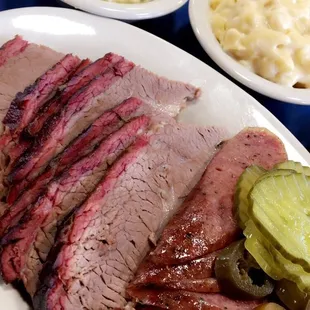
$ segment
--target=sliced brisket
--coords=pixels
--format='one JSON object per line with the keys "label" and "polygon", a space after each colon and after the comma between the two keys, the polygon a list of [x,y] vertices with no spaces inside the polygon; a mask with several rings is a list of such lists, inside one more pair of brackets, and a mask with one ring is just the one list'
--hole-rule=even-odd
{"label": "sliced brisket", "polygon": [[[49,117],[57,113],[68,101],[73,95],[92,80],[96,76],[115,64],[123,58],[114,54],[108,54],[103,58],[98,60],[93,64],[85,68],[85,64],[80,64],[74,72],[69,75],[73,75],[66,85],[61,86],[64,90],[49,100],[43,105],[36,115],[38,116],[28,127],[32,124],[37,128],[33,130],[26,128],[25,131],[26,136],[30,134],[34,135],[38,133]],[[23,140],[10,149],[9,152],[12,164],[13,165],[16,158],[20,157],[26,150],[29,147],[31,140]],[[12,190],[20,192],[19,188],[24,189],[23,185],[19,183],[15,183]],[[11,166],[7,169],[7,173],[10,173]],[[84,62],[88,63],[89,59]],[[9,204],[10,200],[8,200]]]}
{"label": "sliced brisket", "polygon": [[34,83],[37,78],[42,75],[60,60],[64,55],[56,52],[47,47],[34,44],[29,44],[22,52],[8,59],[0,68],[0,120],[2,121],[10,105],[17,93],[22,92],[28,86]]}
{"label": "sliced brisket", "polygon": [[[60,103],[61,91],[67,89],[68,82],[60,87],[58,91],[54,97],[49,100],[40,108],[32,121],[25,129],[25,135],[35,136],[42,128],[45,123],[51,115],[55,114],[59,111],[61,107]],[[77,75],[88,66],[91,64],[91,60],[85,58],[76,69],[70,77],[69,81],[70,83],[71,78]],[[64,102],[66,103],[66,98],[62,98]],[[78,90],[79,88],[75,89]],[[67,99],[68,100],[70,96]]]}
{"label": "sliced brisket", "polygon": [[[167,115],[176,116],[184,104],[189,100],[195,99],[199,95],[199,90],[193,86],[179,82],[171,81],[156,75],[140,67],[126,68],[128,72],[122,76],[118,76],[109,83],[109,87],[103,87],[100,81],[101,88],[105,88],[96,98],[87,94],[87,90],[83,90],[78,94],[71,98],[69,107],[60,112],[62,113],[56,116],[49,121],[33,148],[24,154],[16,163],[15,169],[10,176],[11,182],[17,182],[26,178],[29,182],[35,177],[53,156],[57,155],[58,151],[84,129],[93,121],[105,110],[112,107],[126,99],[133,96],[141,99],[156,110],[159,109]],[[78,106],[78,102],[83,96],[87,101],[83,109],[78,111],[75,116],[70,118],[65,115],[72,114],[72,110]]]}
{"label": "sliced brisket", "polygon": [[18,93],[12,102],[4,119],[3,123],[8,129],[6,133],[0,138],[0,145],[5,153],[9,156],[10,160],[6,173],[10,173],[11,166],[15,159],[21,155],[26,149],[30,145],[30,141],[20,139],[23,130],[33,118],[41,106],[50,98],[54,96],[58,89],[71,75],[76,69],[80,62],[79,58],[71,55],[66,56],[40,77],[31,85],[26,88],[23,92]]}
{"label": "sliced brisket", "polygon": [[163,112],[173,117],[177,116],[181,109],[186,106],[187,103],[197,98],[200,94],[200,90],[193,86],[185,83],[168,80],[167,78],[157,76],[157,75],[137,65],[132,71],[121,80],[119,80],[102,95],[101,100],[110,104],[120,103],[125,99],[131,97],[135,97],[139,98],[148,104],[156,110],[158,108]]}
{"label": "sliced brisket", "polygon": [[139,142],[126,154],[121,157],[111,168],[96,190],[76,212],[60,238],[60,243],[55,248],[58,254],[53,266],[51,276],[46,282],[47,288],[41,290],[36,297],[37,309],[58,309],[59,305],[66,309],[80,309],[84,308],[96,310],[108,308],[123,308],[126,303],[126,296],[125,291],[128,283],[132,278],[139,264],[150,248],[150,242],[156,242],[158,235],[167,221],[175,211],[200,177],[208,160],[215,150],[215,145],[221,141],[222,135],[214,129],[200,128],[193,126],[169,124],[164,126],[159,126],[156,132],[149,137],[149,145],[141,146]]}
{"label": "sliced brisket", "polygon": [[110,53],[99,59],[93,63],[87,66],[83,63],[84,68],[80,68],[73,77],[68,83],[61,94],[55,98],[51,100],[38,112],[37,117],[28,125],[27,131],[30,135],[34,136],[41,130],[43,126],[50,116],[56,114],[68,101],[79,89],[85,86],[98,75],[104,73],[107,68],[111,67],[124,58],[115,54]]}
{"label": "sliced brisket", "polygon": [[[29,44],[22,52],[9,58],[0,68],[0,134],[3,134],[5,127],[3,126],[2,121],[7,112],[8,108],[18,92],[22,92],[27,86],[35,82],[36,79],[49,69],[63,57],[63,54],[54,51],[46,47],[33,44]],[[7,153],[0,151],[0,197],[3,197],[6,193],[7,188],[4,183],[5,171],[8,162]],[[1,206],[0,216],[4,210]]]}
{"label": "sliced brisket", "polygon": [[125,60],[121,60],[114,66],[106,70],[103,74],[98,76],[94,79],[86,86],[75,93],[61,111],[50,118],[41,131],[39,136],[35,141],[32,147],[27,150],[16,162],[11,173],[8,178],[12,182],[19,182],[25,178],[29,182],[36,178],[44,169],[48,164],[51,159],[57,155],[75,138],[97,118],[102,114],[102,112],[110,107],[100,102],[97,97],[119,79],[128,73],[134,66],[132,63]]}
{"label": "sliced brisket", "polygon": [[4,124],[9,128],[12,133],[20,133],[28,124],[31,121],[38,110],[46,101],[54,95],[59,86],[61,86],[68,78],[73,70],[75,70],[80,63],[80,59],[70,54],[67,55],[39,78],[31,85],[26,88],[22,93],[18,93],[12,103],[3,121]]}
{"label": "sliced brisket", "polygon": [[[106,112],[100,117],[86,130],[75,140],[58,156],[51,162],[44,172],[36,180],[31,183],[31,187],[24,192],[21,196],[6,212],[0,219],[0,237],[2,237],[5,231],[16,224],[46,186],[52,178],[61,174],[62,172],[84,156],[91,153],[98,144],[109,135],[123,126],[125,122],[137,114],[138,108],[142,105],[141,101],[135,98],[130,98],[115,108]],[[9,200],[15,200],[18,194],[10,191]]]}
{"label": "sliced brisket", "polygon": [[65,169],[71,163],[84,156],[88,155],[98,143],[104,139],[112,130],[114,131],[121,127],[124,123],[132,117],[138,114],[137,112],[139,108],[143,104],[141,100],[134,98],[130,98],[126,100],[118,106],[106,112],[101,116],[79,136],[67,147],[61,155],[59,159],[53,160],[50,165],[54,168],[57,167],[56,174],[58,174]]}
{"label": "sliced brisket", "polygon": [[78,74],[80,72],[92,63],[92,61],[91,60],[87,58],[88,59],[83,59],[80,64],[77,68],[75,72],[74,73],[74,74]]}
{"label": "sliced brisket", "polygon": [[[54,97],[49,100],[39,109],[31,123],[25,128],[24,133],[27,137],[28,135],[33,136],[39,133],[43,126],[50,116],[55,114],[61,109],[61,104],[66,103],[70,96],[74,94],[74,92],[68,93],[67,99],[61,96],[61,90],[64,90],[65,94],[67,89],[68,84],[67,83],[59,87],[58,91]],[[72,74],[70,77],[69,82],[70,83],[72,77],[74,77],[92,63],[89,59],[84,59]],[[80,87],[77,87],[76,90],[77,91]],[[92,79],[91,77],[89,81]]]}
{"label": "sliced brisket", "polygon": [[4,65],[7,61],[8,59],[17,55],[25,50],[29,43],[26,41],[22,39],[23,38],[17,35],[11,40],[3,44],[0,48],[0,66]]}
{"label": "sliced brisket", "polygon": [[19,224],[8,233],[3,239],[3,250],[1,255],[3,276],[6,281],[10,282],[16,279],[22,279],[28,292],[34,294],[36,287],[39,273],[50,249],[53,245],[57,228],[62,222],[65,217],[87,197],[89,193],[93,191],[98,183],[104,175],[109,165],[136,139],[137,135],[142,134],[146,129],[149,123],[149,118],[145,116],[141,116],[133,119],[116,132],[112,134],[109,138],[101,143],[90,156],[84,158],[75,164],[60,177],[51,182],[48,186],[45,194],[39,198],[35,205],[24,216]]}

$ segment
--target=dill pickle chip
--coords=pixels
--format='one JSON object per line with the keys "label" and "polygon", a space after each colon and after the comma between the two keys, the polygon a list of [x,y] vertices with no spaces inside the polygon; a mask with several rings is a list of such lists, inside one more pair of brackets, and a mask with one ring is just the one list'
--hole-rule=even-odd
{"label": "dill pickle chip", "polygon": [[248,195],[253,186],[259,177],[266,173],[266,170],[258,166],[251,166],[246,169],[240,177],[237,184],[235,196],[235,209],[239,225],[244,230],[245,225],[249,218],[248,215],[248,205],[249,207]]}
{"label": "dill pickle chip", "polygon": [[249,195],[250,201],[249,213],[251,218],[261,233],[269,240],[273,247],[283,255],[283,257],[295,264],[299,264],[306,272],[310,272],[310,181],[310,177],[299,173],[291,173],[288,175],[275,175],[264,178],[256,184]]}
{"label": "dill pickle chip", "polygon": [[268,275],[275,280],[287,279],[296,283],[299,289],[303,291],[308,291],[310,288],[310,273],[307,273],[299,264],[295,264],[283,257],[283,255],[273,247],[272,243],[269,242],[267,238],[265,238],[256,226],[252,220],[247,221],[247,226],[244,231],[244,235],[248,238],[245,242],[245,247],[249,252],[255,259],[258,264],[264,271]]}
{"label": "dill pickle chip", "polygon": [[260,232],[257,228],[252,220],[248,220],[246,229],[244,230],[244,234],[246,238],[245,247],[248,251],[254,258],[258,264],[262,269],[268,275],[275,280],[279,280],[283,278],[283,274],[280,266],[276,262],[273,257],[268,250],[268,243],[264,242],[264,238]]}
{"label": "dill pickle chip", "polygon": [[[259,182],[266,178],[276,176],[284,176],[289,175],[293,173],[295,173],[297,172],[291,169],[274,169],[269,171],[268,171],[258,178],[254,185]],[[254,189],[254,186],[253,187]]]}
{"label": "dill pickle chip", "polygon": [[248,197],[253,187],[256,183],[260,181],[264,178],[277,175],[287,175],[295,172],[293,170],[279,169],[268,171],[258,166],[249,166],[240,177],[237,184],[235,195],[235,202],[234,200],[239,226],[244,229],[249,218],[248,212],[249,204],[250,203]]}
{"label": "dill pickle chip", "polygon": [[287,169],[296,171],[297,173],[301,173],[306,175],[309,176],[310,176],[310,167],[304,166],[301,163],[293,161],[289,160],[291,161],[288,161],[275,165],[274,169]]}

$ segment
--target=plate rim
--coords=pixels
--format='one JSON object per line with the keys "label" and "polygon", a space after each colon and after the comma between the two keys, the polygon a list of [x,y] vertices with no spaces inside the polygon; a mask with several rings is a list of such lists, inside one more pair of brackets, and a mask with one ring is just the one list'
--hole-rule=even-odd
{"label": "plate rim", "polygon": [[129,4],[123,4],[110,2],[106,2],[103,0],[58,0],[68,5],[86,12],[100,16],[130,21],[141,20],[145,20],[159,17],[167,15],[177,10],[187,3],[189,0],[153,0],[150,2],[145,3]]}
{"label": "plate rim", "polygon": [[[189,0],[189,11],[190,23],[197,39],[204,50],[218,66],[236,80],[247,87],[263,95],[287,104],[310,105],[310,89],[296,89],[286,86],[280,85],[265,79],[252,72],[223,51],[212,30],[209,20],[210,15],[209,4],[210,0]],[[198,8],[206,6],[207,5],[206,13],[205,11]]]}

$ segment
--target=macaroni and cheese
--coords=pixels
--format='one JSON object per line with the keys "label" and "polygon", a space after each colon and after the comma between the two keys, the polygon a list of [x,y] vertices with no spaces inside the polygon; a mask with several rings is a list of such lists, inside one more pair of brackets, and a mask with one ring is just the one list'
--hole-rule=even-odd
{"label": "macaroni and cheese", "polygon": [[306,88],[310,88],[310,0],[211,0],[210,4],[211,8],[211,20],[213,32],[220,43],[224,51],[248,68],[259,75],[269,80],[283,85]]}

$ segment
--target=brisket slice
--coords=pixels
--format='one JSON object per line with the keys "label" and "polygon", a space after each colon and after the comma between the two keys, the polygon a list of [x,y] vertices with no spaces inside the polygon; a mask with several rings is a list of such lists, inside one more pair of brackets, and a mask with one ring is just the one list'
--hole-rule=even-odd
{"label": "brisket slice", "polygon": [[10,130],[14,134],[19,134],[28,124],[31,121],[38,110],[46,101],[54,95],[59,86],[60,86],[67,80],[71,73],[80,63],[80,59],[77,57],[70,54],[65,56],[65,57],[39,78],[31,85],[26,88],[22,93],[18,93],[12,103],[3,121],[3,122]]}
{"label": "brisket slice", "polygon": [[[144,289],[138,289],[134,292],[135,300],[147,305],[159,307],[160,309],[179,310],[225,310],[223,309],[232,310],[252,310],[256,308],[262,301],[250,301],[232,300],[227,297],[220,294],[203,294],[191,292],[183,291],[176,291]],[[63,309],[61,308],[54,308],[57,309]]]}
{"label": "brisket slice", "polygon": [[134,98],[130,98],[115,108],[106,112],[100,117],[86,130],[76,139],[60,154],[51,162],[44,172],[36,180],[31,183],[31,187],[25,191],[23,193],[19,199],[12,205],[0,219],[0,237],[2,237],[6,230],[16,224],[42,191],[53,177],[57,176],[74,163],[84,156],[92,152],[99,143],[109,135],[123,126],[125,122],[137,114],[137,110],[143,103],[139,100]]}
{"label": "brisket slice", "polygon": [[80,69],[76,74],[68,83],[61,94],[57,97],[49,101],[38,113],[36,117],[29,125],[27,129],[28,133],[33,136],[37,134],[43,127],[43,126],[50,116],[55,114],[60,111],[63,105],[67,103],[70,98],[81,88],[85,86],[98,75],[104,73],[107,68],[111,67],[124,58],[115,54],[110,53],[99,59],[93,63],[85,67],[84,63],[84,69]]}
{"label": "brisket slice", "polygon": [[145,116],[141,116],[133,119],[116,132],[111,135],[108,139],[102,142],[94,152],[75,164],[60,177],[49,184],[45,193],[24,216],[21,220],[21,224],[17,224],[3,239],[2,245],[4,245],[1,256],[2,270],[3,277],[8,283],[17,279],[22,279],[28,292],[32,295],[35,292],[39,274],[42,268],[42,263],[45,262],[48,252],[53,245],[56,232],[58,227],[66,216],[76,207],[85,200],[89,193],[93,191],[98,183],[104,175],[108,167],[137,137],[145,131],[149,123],[149,118]]}
{"label": "brisket slice", "polygon": [[172,117],[176,117],[184,106],[189,102],[197,98],[200,94],[200,90],[191,85],[180,82],[170,80],[166,78],[157,76],[157,75],[137,65],[132,71],[121,80],[119,80],[102,95],[101,99],[103,102],[116,103],[120,103],[125,99],[131,97],[135,97],[139,98],[149,105],[155,110],[159,109],[164,113]]}
{"label": "brisket slice", "polygon": [[218,293],[220,291],[214,272],[214,265],[218,252],[213,252],[202,258],[196,259],[184,264],[168,266],[157,266],[146,259],[139,267],[138,271],[128,289],[129,293],[131,288],[134,290],[144,286],[150,287],[159,286],[162,288],[177,290],[183,290],[204,293]]}
{"label": "brisket slice", "polygon": [[[50,116],[55,114],[60,110],[61,106],[60,104],[59,106],[59,94],[58,94],[47,102],[40,108],[32,122],[25,128],[24,132],[27,137],[27,135],[34,136],[39,133],[43,126]],[[82,71],[85,68],[91,64],[91,61],[88,59],[84,59],[80,64],[74,73],[74,75],[76,75]],[[61,89],[65,89],[67,86],[66,84],[61,87]]]}
{"label": "brisket slice", "polygon": [[[38,139],[35,147],[18,160],[20,161],[10,176],[11,180],[15,182],[25,178],[25,176],[32,170],[31,175],[27,175],[27,181],[32,180],[37,173],[37,167],[41,170],[40,166],[44,166],[48,159],[54,156],[54,150],[58,151],[60,142],[58,139],[67,141],[72,139],[71,135],[81,131],[89,125],[88,121],[90,122],[97,118],[99,113],[120,103],[124,100],[130,97],[136,97],[141,99],[156,110],[160,110],[171,116],[176,116],[184,104],[189,100],[195,99],[200,92],[193,86],[179,82],[171,81],[156,75],[140,67],[135,67],[126,74],[113,81],[113,83],[95,99],[91,100],[87,103],[88,108],[79,112],[77,116],[72,118],[68,125],[62,131],[58,128],[64,126],[64,112],[55,120],[60,125],[53,132],[52,136],[41,134],[41,139]],[[54,128],[54,126],[47,126],[47,132],[50,133],[50,128]],[[76,120],[77,117],[81,117],[77,123]],[[50,125],[53,125],[54,119]],[[71,133],[69,136],[68,131]]]}
{"label": "brisket slice", "polygon": [[76,74],[82,71],[83,70],[93,62],[91,60],[87,58],[88,59],[83,59],[80,64],[77,68],[75,72],[73,73]]}
{"label": "brisket slice", "polygon": [[3,44],[0,48],[0,66],[4,65],[7,61],[8,59],[17,55],[25,50],[29,43],[27,41],[23,40],[21,36],[16,35],[13,39]]}
{"label": "brisket slice", "polygon": [[[84,69],[74,76],[72,78],[62,93],[58,96],[50,101],[51,103],[48,102],[47,105],[43,106],[43,111],[38,113],[38,117],[42,116],[43,118],[47,117],[48,119],[50,111],[46,111],[45,108],[49,108],[56,109],[55,113],[51,114],[52,115],[57,113],[61,107],[63,107],[76,92],[81,88],[85,86],[95,78],[98,74],[102,73],[124,58],[115,54],[109,53],[104,57],[98,60]],[[9,194],[7,198],[7,202],[11,204],[15,201],[14,196],[16,197],[16,193],[22,193],[28,183],[27,178],[22,181],[11,186]],[[10,153],[14,152],[16,148],[20,149],[22,144],[18,144]],[[40,119],[36,119],[36,120],[40,121]],[[18,154],[21,155],[21,153]]]}
{"label": "brisket slice", "polygon": [[54,248],[56,259],[52,261],[52,267],[51,278],[46,279],[47,289],[42,289],[46,295],[38,294],[35,301],[45,300],[45,305],[40,305],[36,309],[57,309],[59,304],[65,309],[80,309],[84,308],[96,310],[108,308],[124,307],[126,303],[126,296],[125,291],[128,283],[132,278],[139,264],[150,248],[150,242],[155,242],[164,225],[199,179],[208,160],[215,150],[215,146],[222,138],[221,133],[211,128],[201,128],[185,125],[170,124],[157,127],[157,131],[149,137],[149,144],[141,148],[136,145],[113,165],[97,189],[75,213],[59,239],[60,243]]}
{"label": "brisket slice", "polygon": [[30,142],[20,139],[23,130],[33,118],[40,107],[50,98],[54,96],[60,86],[69,78],[73,71],[75,71],[80,62],[79,58],[71,55],[66,56],[59,62],[46,72],[31,85],[26,88],[23,92],[18,93],[12,102],[2,123],[9,129],[0,139],[0,146],[9,157],[10,161],[6,173],[9,173],[11,165],[18,156],[29,146]]}
{"label": "brisket slice", "polygon": [[[29,44],[22,52],[8,59],[0,68],[0,135],[4,133],[5,128],[1,122],[6,114],[10,104],[18,92],[22,91],[29,85],[35,82],[35,80],[61,59],[64,55],[56,52],[47,47],[34,44]],[[4,197],[6,194],[7,187],[4,183],[5,178],[5,172],[9,158],[7,158],[7,152],[0,151],[0,198]],[[0,216],[5,209],[1,205],[0,212]]]}
{"label": "brisket slice", "polygon": [[97,97],[119,79],[128,73],[134,66],[132,63],[125,60],[122,60],[114,66],[106,70],[103,74],[98,76],[87,85],[76,93],[61,110],[60,112],[51,117],[45,125],[36,139],[32,147],[30,148],[16,161],[11,173],[8,177],[11,182],[18,182],[27,177],[27,181],[31,181],[42,172],[52,158],[59,154],[63,149],[98,117],[105,110],[109,107],[99,102]]}
{"label": "brisket slice", "polygon": [[[128,152],[117,161],[108,172],[103,182],[100,183],[96,190],[81,207],[76,210],[74,214],[74,219],[67,224],[64,235],[60,237],[61,243],[67,242],[62,247],[60,252],[55,262],[55,267],[59,273],[59,276],[55,275],[52,279],[44,279],[52,286],[47,290],[41,289],[47,294],[46,296],[38,295],[34,297],[34,309],[56,309],[60,306],[67,310],[72,309],[77,305],[77,309],[82,309],[85,302],[83,299],[90,300],[85,307],[94,310],[107,306],[115,307],[121,306],[112,299],[119,299],[119,293],[126,280],[126,275],[122,271],[123,264],[129,264],[133,269],[136,263],[132,256],[136,251],[133,239],[130,246],[119,250],[117,260],[112,257],[110,263],[99,264],[100,256],[109,251],[109,248],[115,248],[116,240],[111,234],[111,238],[106,238],[105,234],[114,229],[100,222],[100,212],[107,221],[112,223],[114,219],[118,217],[116,210],[109,215],[105,210],[100,211],[102,204],[102,199],[119,186],[118,180],[123,177],[130,168],[145,154],[148,143],[147,136],[140,139],[130,148]],[[133,214],[127,215],[128,226],[134,226]],[[68,259],[67,270],[61,270],[63,264]],[[80,283],[79,287],[75,291],[73,282]],[[139,227],[140,234],[145,233],[144,227]],[[71,287],[71,290],[66,293],[66,286]],[[127,194],[125,197],[119,192],[120,197],[127,199]],[[121,204],[119,207],[125,209],[126,205]],[[97,300],[90,301],[97,294]],[[85,282],[80,282],[81,275]],[[128,236],[129,240],[135,236]],[[77,272],[78,278],[74,278]],[[72,304],[68,300],[72,298]],[[118,278],[114,280],[115,274]],[[88,245],[85,244],[88,238]],[[76,268],[72,267],[76,263]],[[64,279],[66,283],[61,283]],[[89,290],[89,294],[84,293]],[[121,257],[123,262],[119,261]],[[93,280],[89,281],[92,276]],[[80,295],[82,298],[79,302]],[[128,190],[132,190],[129,186]],[[55,247],[59,247],[58,243]]]}
{"label": "brisket slice", "polygon": [[[67,89],[68,83],[65,83],[59,87],[59,89],[54,97],[49,100],[42,106],[40,108],[32,121],[24,130],[24,134],[26,137],[31,136],[35,136],[42,128],[45,123],[51,115],[55,114],[59,111],[61,107],[60,103],[60,99],[62,93],[61,91]],[[92,63],[89,59],[84,59],[76,69],[71,75],[69,79],[69,82],[83,70]],[[74,90],[67,98],[61,98],[66,100],[61,100],[63,104],[68,102],[66,101],[74,94]],[[77,87],[76,90],[77,91],[80,87]],[[90,77],[89,81],[92,79]]]}
{"label": "brisket slice", "polygon": [[[55,263],[55,268],[65,262],[66,256],[74,259],[74,253],[83,247],[82,242],[80,247],[74,242],[84,235],[84,229],[93,230],[92,236],[93,236],[85,250],[89,253],[85,258],[81,256],[81,260],[84,260],[84,280],[89,281],[91,276],[87,272],[87,265],[92,263],[91,255],[98,261],[98,252],[104,253],[109,245],[113,243],[113,239],[109,240],[103,240],[99,245],[99,249],[94,247],[97,238],[99,242],[104,231],[104,227],[102,227],[102,232],[98,234],[94,226],[95,223],[91,223],[94,216],[100,209],[100,201],[104,195],[115,188],[118,178],[122,176],[130,166],[134,164],[139,156],[144,152],[148,143],[147,135],[136,141],[126,154],[121,157],[112,167],[109,171],[105,179],[83,205],[74,212],[74,223],[70,220],[66,222],[66,226],[58,237],[56,245],[49,254],[52,256],[57,255],[56,249],[61,249],[64,253],[60,253]],[[64,309],[73,309],[68,302],[68,297],[65,291],[65,287],[60,278],[55,273],[55,276],[42,278],[47,285],[42,285],[38,292],[34,297],[34,309],[59,309],[60,306]],[[103,294],[111,293],[114,295],[118,293],[108,288],[102,291],[99,283],[105,279],[100,276],[102,272],[100,268],[109,269],[109,266],[103,265],[102,267],[95,262],[93,268],[93,276],[91,288],[84,286],[84,292],[95,289],[97,292],[98,301],[102,310],[105,305],[99,297],[105,301]],[[78,295],[83,293],[77,291],[77,295],[72,305],[77,303]],[[67,283],[75,279],[67,276],[66,276]],[[112,279],[113,264],[112,264],[110,274]],[[84,296],[90,298],[90,293]],[[77,309],[82,307],[80,302]],[[68,269],[74,267],[68,265]],[[114,285],[114,290],[118,287]],[[96,310],[96,306],[91,309]],[[67,238],[67,244],[64,243]],[[121,269],[118,273],[121,275]],[[107,275],[107,281],[110,276]],[[79,263],[76,258],[76,263]],[[95,268],[99,269],[96,272]],[[84,282],[81,282],[82,287]],[[120,278],[119,282],[122,282]]]}
{"label": "brisket slice", "polygon": [[[43,74],[60,60],[65,55],[58,53],[47,47],[34,44],[29,44],[22,52],[8,59],[0,68],[0,122],[4,118],[11,103],[16,96],[16,94],[23,91],[28,86],[34,83],[37,78]],[[4,129],[0,129],[0,133],[2,133]]]}
{"label": "brisket slice", "polygon": [[57,167],[56,174],[58,174],[66,168],[70,163],[74,162],[78,158],[88,155],[98,143],[100,143],[107,134],[106,131],[110,132],[112,126],[107,128],[106,124],[107,122],[114,126],[113,130],[116,130],[133,116],[136,115],[139,108],[143,104],[141,100],[134,98],[129,98],[119,105],[111,110],[107,111],[101,116],[79,136],[67,147],[61,155],[59,159],[53,160],[50,165],[53,168]]}
{"label": "brisket slice", "polygon": [[[165,113],[161,112],[160,104],[156,110],[152,106],[142,103],[141,99],[133,98],[129,98],[113,109],[112,113],[104,114],[100,117],[65,149],[65,150],[50,163],[45,172],[27,186],[28,183],[27,179],[12,185],[7,196],[7,202],[12,205],[17,199],[22,192],[25,197],[23,189],[28,188],[35,189],[32,195],[27,189],[27,200],[23,199],[24,203],[18,204],[23,210],[30,197],[36,194],[38,190],[46,185],[46,178],[52,178],[55,173],[57,174],[65,169],[67,165],[72,163],[88,153],[92,150],[91,146],[95,146],[98,142],[104,138],[105,129],[103,129],[112,116],[114,122],[126,121],[135,115],[136,116],[144,114],[148,116],[152,119],[152,123],[155,124],[163,121],[168,122],[175,122],[172,118]],[[2,221],[4,228],[9,223],[6,221]],[[0,237],[2,234],[1,221],[0,223]],[[57,172],[51,173],[51,169],[55,172],[57,168]],[[11,215],[9,217],[10,221],[12,220]]]}
{"label": "brisket slice", "polygon": [[[18,93],[12,102],[3,122],[9,130],[7,132],[0,140],[0,145],[4,141],[6,145],[2,145],[4,151],[10,159],[10,161],[6,170],[6,174],[10,173],[11,168],[16,158],[17,158],[28,148],[31,143],[30,139],[25,139],[22,134],[23,130],[34,117],[41,106],[58,92],[60,87],[74,74],[80,62],[79,58],[69,54],[56,64],[52,68],[46,72],[31,85],[26,88],[22,93]],[[9,144],[8,139],[13,139]]]}
{"label": "brisket slice", "polygon": [[[110,53],[104,57],[98,60],[94,63],[90,65],[85,67],[85,63],[77,68],[77,70],[74,75],[69,81],[62,92],[50,100],[44,105],[41,108],[37,114],[37,118],[35,118],[34,123],[37,129],[40,130],[42,125],[46,122],[49,117],[55,114],[68,102],[71,97],[83,87],[92,81],[97,75],[102,73],[123,59],[123,57]],[[19,157],[26,149],[30,145],[26,142],[17,144],[13,149],[10,150],[10,156],[14,155],[13,160]],[[21,193],[25,188],[25,184],[28,184],[27,179],[25,179],[19,183],[15,182],[12,186],[10,192],[17,193],[15,192]],[[11,204],[15,201],[12,200],[12,196],[9,192],[9,196],[7,202]],[[13,161],[12,166],[17,165]],[[34,134],[37,132],[31,132]],[[90,62],[88,60],[86,63]]]}

